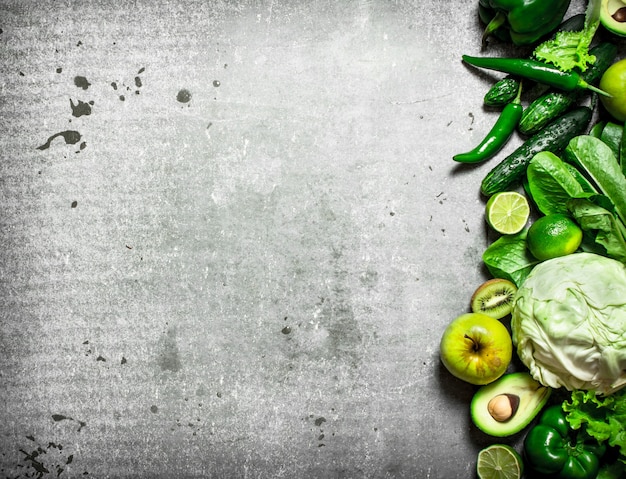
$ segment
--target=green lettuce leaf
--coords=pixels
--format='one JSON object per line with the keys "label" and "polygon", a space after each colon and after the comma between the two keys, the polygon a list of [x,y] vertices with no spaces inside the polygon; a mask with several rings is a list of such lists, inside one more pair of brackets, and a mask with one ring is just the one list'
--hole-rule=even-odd
{"label": "green lettuce leaf", "polygon": [[585,71],[589,65],[594,63],[597,58],[589,53],[589,44],[584,31],[572,32],[563,31],[557,33],[554,40],[547,41],[541,44],[535,49],[534,54],[535,58],[544,62],[553,64],[554,66],[563,71],[570,71],[576,69],[580,71]]}
{"label": "green lettuce leaf", "polygon": [[546,151],[534,155],[527,168],[528,191],[539,211],[545,215],[556,213],[568,214],[567,202],[570,198],[583,197],[587,195],[579,182],[572,172],[560,158],[553,153]]}
{"label": "green lettuce leaf", "polygon": [[583,428],[587,434],[593,437],[600,443],[605,443],[610,446],[618,448],[621,462],[626,462],[626,388],[606,397],[598,395],[593,391],[572,390],[570,401],[563,402],[562,407],[566,414],[566,418],[571,427],[576,430]]}
{"label": "green lettuce leaf", "polygon": [[491,244],[484,252],[482,258],[485,265],[493,277],[507,279],[511,281],[519,287],[531,271],[535,265],[539,263],[529,252],[527,248],[526,241],[527,230],[523,230],[515,235],[503,235]]}
{"label": "green lettuce leaf", "polygon": [[600,139],[610,147],[615,157],[619,160],[620,158],[620,151],[622,140],[624,126],[613,122],[607,122],[601,133]]}
{"label": "green lettuce leaf", "polygon": [[564,151],[564,159],[578,167],[596,186],[598,191],[610,199],[621,222],[626,225],[626,179],[617,160],[611,148],[600,139],[587,135],[582,135],[572,139]]}
{"label": "green lettuce leaf", "polygon": [[599,12],[601,0],[590,0],[587,9],[585,23],[583,30],[571,32],[569,31],[562,31],[557,33],[554,39],[546,41],[538,45],[533,53],[534,57],[538,60],[553,64],[554,66],[563,71],[577,70],[583,72],[587,69],[589,65],[595,63],[595,56],[589,53],[591,43],[600,24],[600,17]]}
{"label": "green lettuce leaf", "polygon": [[[584,240],[587,250],[597,252],[626,264],[626,227],[619,221],[618,221],[613,213],[607,209],[611,203],[602,195],[597,195],[594,202],[589,199],[575,198],[568,200],[566,204],[570,213],[586,234]],[[596,204],[604,200],[606,208]],[[602,248],[598,251],[597,246]]]}

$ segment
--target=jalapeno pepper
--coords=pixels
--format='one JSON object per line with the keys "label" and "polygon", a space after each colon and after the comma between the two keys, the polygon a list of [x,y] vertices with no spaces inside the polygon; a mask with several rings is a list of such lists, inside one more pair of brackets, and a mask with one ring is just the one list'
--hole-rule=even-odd
{"label": "jalapeno pepper", "polygon": [[606,96],[612,96],[602,90],[586,82],[578,73],[573,71],[567,72],[562,71],[545,63],[536,60],[519,58],[475,57],[467,55],[463,55],[463,60],[467,63],[474,66],[487,69],[515,75],[530,80],[565,91],[572,91],[578,89],[587,89]]}
{"label": "jalapeno pepper", "polygon": [[471,151],[453,156],[453,160],[464,163],[478,163],[486,160],[492,157],[503,148],[515,130],[521,118],[523,112],[523,108],[520,100],[521,94],[521,84],[520,82],[516,97],[504,107],[500,115],[490,131],[482,141]]}
{"label": "jalapeno pepper", "polygon": [[529,466],[536,472],[560,479],[595,479],[600,465],[600,460],[605,452],[606,448],[580,430],[574,431],[569,425],[560,404],[556,404],[547,408],[542,414],[538,423],[530,429],[524,441],[524,453]]}
{"label": "jalapeno pepper", "polygon": [[567,11],[571,0],[479,0],[479,15],[482,21],[487,24],[483,37],[483,44],[492,33],[504,40],[509,40],[518,46],[534,44],[558,26]]}

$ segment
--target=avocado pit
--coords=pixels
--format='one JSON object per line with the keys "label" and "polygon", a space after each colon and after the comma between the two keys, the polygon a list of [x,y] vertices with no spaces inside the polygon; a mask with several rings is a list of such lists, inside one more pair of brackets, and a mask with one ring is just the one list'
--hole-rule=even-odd
{"label": "avocado pit", "polygon": [[621,7],[613,14],[611,15],[613,19],[617,22],[623,23],[626,22],[626,7]]}
{"label": "avocado pit", "polygon": [[487,406],[489,414],[498,422],[504,422],[510,420],[517,412],[520,402],[520,397],[515,394],[508,394],[506,393],[495,396],[489,401]]}

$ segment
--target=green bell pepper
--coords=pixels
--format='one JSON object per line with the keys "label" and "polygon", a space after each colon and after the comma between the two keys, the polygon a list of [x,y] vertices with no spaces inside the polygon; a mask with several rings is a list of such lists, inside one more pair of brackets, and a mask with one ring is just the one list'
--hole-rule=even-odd
{"label": "green bell pepper", "polygon": [[573,430],[569,425],[561,406],[557,404],[549,407],[544,411],[537,424],[530,429],[524,441],[524,453],[530,468],[539,473],[562,479],[594,479],[598,473],[600,465],[600,460],[606,451],[606,447],[600,444],[593,438],[587,435],[581,430]]}
{"label": "green bell pepper", "polygon": [[570,5],[570,0],[479,0],[478,12],[480,18],[487,26],[483,34],[483,45],[489,36],[494,35],[501,40],[510,41],[517,46],[532,45],[559,26]]}

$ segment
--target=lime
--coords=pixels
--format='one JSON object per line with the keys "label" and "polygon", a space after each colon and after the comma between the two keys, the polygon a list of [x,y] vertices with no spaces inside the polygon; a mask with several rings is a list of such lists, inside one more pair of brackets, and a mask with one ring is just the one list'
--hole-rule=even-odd
{"label": "lime", "polygon": [[494,194],[490,197],[486,205],[486,221],[494,230],[502,234],[514,234],[519,232],[524,228],[528,221],[530,210],[527,198],[522,194],[512,191],[505,191]]}
{"label": "lime", "polygon": [[573,219],[564,214],[558,213],[543,216],[533,223],[528,230],[527,239],[527,246],[532,255],[536,258],[541,261],[573,253],[577,250],[581,243],[583,235],[581,229]]}
{"label": "lime", "polygon": [[477,462],[477,471],[479,479],[518,479],[522,477],[523,469],[523,462],[518,452],[510,446],[502,444],[494,444],[485,448],[479,452]]}
{"label": "lime", "polygon": [[622,59],[614,63],[606,70],[602,76],[598,87],[613,96],[610,97],[600,95],[599,97],[606,110],[617,120],[621,122],[626,121],[626,59]]}

